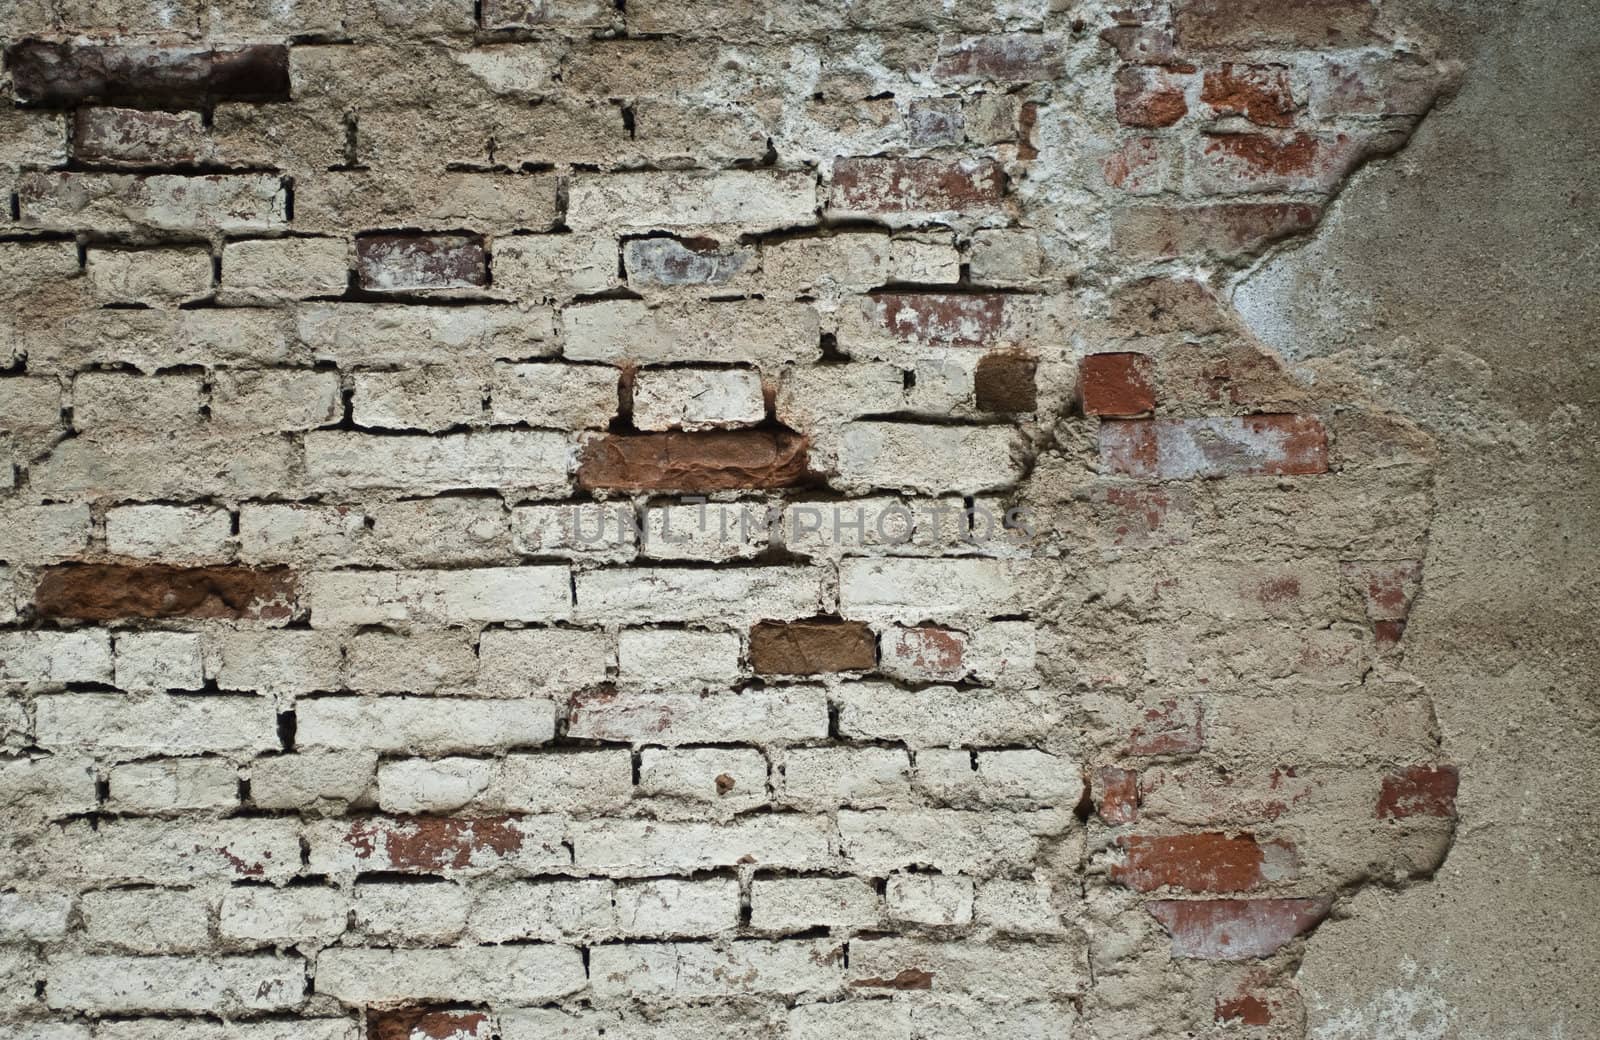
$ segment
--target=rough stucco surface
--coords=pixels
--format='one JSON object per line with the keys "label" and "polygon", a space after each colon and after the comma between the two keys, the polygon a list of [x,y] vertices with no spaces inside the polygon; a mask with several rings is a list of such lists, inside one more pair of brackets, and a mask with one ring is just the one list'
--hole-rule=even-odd
{"label": "rough stucco surface", "polygon": [[1594,997],[1596,468],[1594,11],[1584,4],[1463,5],[1412,0],[735,3],[481,0],[69,4],[0,3],[6,82],[0,118],[0,451],[0,1040],[532,1040],[544,1037],[961,1037],[1578,1038],[1600,1032]]}

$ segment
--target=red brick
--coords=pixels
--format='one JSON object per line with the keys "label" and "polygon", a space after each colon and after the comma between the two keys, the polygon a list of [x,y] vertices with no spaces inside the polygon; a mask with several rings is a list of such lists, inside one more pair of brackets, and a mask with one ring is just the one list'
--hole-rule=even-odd
{"label": "red brick", "polygon": [[5,50],[5,64],[18,100],[31,104],[70,108],[89,101],[112,102],[128,101],[173,107],[206,108],[219,101],[273,102],[289,100],[290,88],[287,47],[264,44],[217,50],[179,47],[61,43],[27,40],[12,45]]}
{"label": "red brick", "polygon": [[1298,415],[1261,415],[1240,417],[1196,419],[1109,420],[1100,427],[1100,459],[1106,472],[1148,479],[1216,478],[1234,476],[1276,476],[1321,474],[1327,471],[1327,434],[1322,422],[1315,417]]}
{"label": "red brick", "polygon": [[238,619],[288,621],[295,612],[298,579],[287,569],[219,566],[189,568],[161,565],[65,564],[43,568],[35,594],[35,607],[40,617],[104,621],[133,618]]}
{"label": "red brick", "polygon": [[1243,1026],[1266,1026],[1276,1022],[1297,1021],[1303,1003],[1297,991],[1285,980],[1278,980],[1266,969],[1251,969],[1223,987],[1214,1000],[1214,1020],[1223,1023],[1231,1023]]}
{"label": "red brick", "polygon": [[1201,750],[1205,745],[1202,704],[1193,698],[1180,701],[1171,698],[1143,711],[1143,721],[1131,730],[1126,752],[1136,757],[1186,754]]}
{"label": "red brick", "polygon": [[1218,116],[1242,116],[1257,125],[1284,128],[1292,125],[1296,108],[1286,66],[1224,63],[1217,69],[1209,70],[1204,74],[1201,99]]}
{"label": "red brick", "polygon": [[951,160],[928,158],[842,158],[835,161],[832,185],[832,207],[839,210],[869,213],[928,212],[991,210],[999,206],[1005,192],[1005,175],[998,161],[977,159]]}
{"label": "red brick", "polygon": [[1252,257],[1274,242],[1315,227],[1322,213],[1322,206],[1305,203],[1228,203],[1194,207],[1139,206],[1121,210],[1113,220],[1113,245],[1123,256],[1150,259],[1172,259],[1187,255],[1210,254],[1227,259]]}
{"label": "red brick", "polygon": [[1178,43],[1184,49],[1250,50],[1278,46],[1313,48],[1362,44],[1379,39],[1374,30],[1376,12],[1371,0],[1182,0],[1174,12]]}
{"label": "red brick", "polygon": [[1292,877],[1297,867],[1293,847],[1281,842],[1260,843],[1251,835],[1230,836],[1219,832],[1170,835],[1124,835],[1115,842],[1126,858],[1109,869],[1110,880],[1144,893],[1171,886],[1195,893],[1231,893],[1249,891],[1266,882]]}
{"label": "red brick", "polygon": [[789,487],[807,480],[807,443],[804,437],[789,431],[737,430],[733,431],[675,432],[635,435],[606,435],[586,441],[579,453],[577,476],[578,487],[588,490],[662,491],[701,492],[724,490]]}
{"label": "red brick", "polygon": [[368,1013],[368,1040],[488,1040],[494,1033],[488,1014],[480,1011],[420,1008],[406,1008],[398,1010]]}
{"label": "red brick", "polygon": [[1055,42],[1039,34],[1014,33],[965,39],[941,52],[934,69],[935,78],[948,81],[987,81],[1001,83],[1019,83],[1053,80],[1061,74],[1061,53]]}
{"label": "red brick", "polygon": [[1084,414],[1105,417],[1134,417],[1152,413],[1157,405],[1154,360],[1148,355],[1135,352],[1089,354],[1080,361],[1079,388]]}
{"label": "red brick", "polygon": [[1037,360],[1026,354],[1014,351],[994,351],[981,358],[975,370],[974,388],[977,407],[984,411],[1000,413],[1027,413],[1037,409],[1037,391],[1036,384]]}
{"label": "red brick", "polygon": [[1402,819],[1415,816],[1454,818],[1456,814],[1456,798],[1459,786],[1459,770],[1453,766],[1424,766],[1418,765],[1385,777],[1376,806],[1376,816],[1381,819]]}
{"label": "red brick", "polygon": [[997,293],[891,293],[873,296],[874,316],[885,328],[902,340],[943,347],[986,347],[999,339],[1006,318],[1007,296]]}
{"label": "red brick", "polygon": [[477,287],[487,283],[487,259],[482,236],[439,234],[378,234],[360,235],[355,242],[361,288],[378,291],[403,291]]}
{"label": "red brick", "polygon": [[1139,772],[1112,767],[1103,767],[1098,772],[1100,796],[1097,811],[1102,820],[1109,824],[1118,825],[1136,822],[1138,818],[1140,799]]}
{"label": "red brick", "polygon": [[805,675],[870,670],[876,665],[876,642],[870,627],[865,622],[811,620],[788,622],[762,622],[752,627],[750,634],[750,658],[753,669],[759,674]]}
{"label": "red brick", "polygon": [[1178,957],[1214,960],[1240,960],[1270,956],[1296,937],[1310,933],[1326,916],[1333,901],[1323,898],[1198,900],[1192,901],[1160,900],[1147,903],[1146,907],[1171,937],[1173,954]]}
{"label": "red brick", "polygon": [[1180,121],[1189,112],[1185,96],[1186,77],[1174,74],[1166,68],[1130,65],[1120,70],[1116,76],[1115,109],[1117,120],[1124,125],[1146,128],[1169,127]]}

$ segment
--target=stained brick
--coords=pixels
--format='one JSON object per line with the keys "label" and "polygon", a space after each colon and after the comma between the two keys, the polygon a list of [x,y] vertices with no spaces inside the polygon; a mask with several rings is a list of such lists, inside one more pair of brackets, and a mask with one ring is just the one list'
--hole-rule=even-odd
{"label": "stained brick", "polygon": [[1127,66],[1118,72],[1116,79],[1115,108],[1118,121],[1124,125],[1146,128],[1172,127],[1188,113],[1185,80],[1165,69],[1140,66]]}
{"label": "stained brick", "polygon": [[1113,220],[1113,246],[1125,256],[1153,259],[1170,259],[1185,255],[1211,253],[1227,259],[1251,256],[1277,240],[1312,229],[1321,217],[1321,206],[1304,203],[1232,203],[1192,207],[1139,206],[1121,211]]}
{"label": "stained brick", "polygon": [[1037,404],[1036,374],[1039,363],[1032,356],[1012,351],[997,351],[986,354],[979,361],[974,373],[974,391],[976,404],[980,410],[1001,413],[1023,413],[1035,411]]}
{"label": "stained brick", "polygon": [[484,285],[487,279],[487,262],[483,240],[479,236],[457,235],[369,234],[357,237],[356,248],[359,278],[363,288],[378,291],[399,291],[464,288]]}
{"label": "stained brick", "polygon": [[1309,48],[1358,45],[1378,39],[1373,28],[1377,12],[1371,0],[1299,0],[1287,3],[1277,0],[1183,0],[1174,13],[1179,43],[1186,48],[1234,50],[1249,50],[1280,45]]}
{"label": "stained brick", "polygon": [[875,213],[952,212],[986,212],[997,210],[1005,193],[1005,175],[999,163],[989,160],[949,160],[929,158],[842,158],[834,163],[831,209],[843,212]]}
{"label": "stained brick", "polygon": [[1328,471],[1327,434],[1321,421],[1308,415],[1262,415],[1237,418],[1107,421],[1100,430],[1100,457],[1109,472],[1144,478],[1181,479],[1200,477],[1313,475]]}
{"label": "stained brick", "polygon": [[605,490],[705,492],[722,490],[789,487],[805,481],[807,474],[807,439],[791,432],[744,431],[672,432],[631,436],[609,435],[587,441],[579,452],[577,478],[580,487],[591,490]]}
{"label": "stained brick", "polygon": [[1273,127],[1289,127],[1293,122],[1296,108],[1287,67],[1282,65],[1257,65],[1224,63],[1217,68],[1205,72],[1200,99],[1218,116],[1234,115],[1243,116],[1257,125]]}
{"label": "stained brick", "polygon": [[1242,960],[1269,956],[1297,937],[1313,930],[1327,914],[1333,901],[1325,898],[1295,898],[1291,899],[1207,900],[1187,901],[1163,900],[1145,904],[1149,911],[1170,935],[1174,956],[1212,960]]}
{"label": "stained brick", "polygon": [[297,578],[290,570],[218,566],[191,568],[151,565],[62,564],[42,570],[34,600],[40,616],[94,620],[176,617],[287,621],[296,610]]}
{"label": "stained brick", "polygon": [[934,67],[934,75],[939,79],[958,82],[983,81],[1003,83],[1020,83],[1055,79],[1061,72],[1061,53],[1054,40],[1042,35],[1018,33],[980,37],[963,40],[945,49],[940,55]]}
{"label": "stained brick", "polygon": [[764,622],[753,627],[750,634],[750,654],[752,665],[757,673],[803,675],[836,672],[869,670],[876,664],[875,641],[869,626],[860,622],[795,621],[791,622]]}

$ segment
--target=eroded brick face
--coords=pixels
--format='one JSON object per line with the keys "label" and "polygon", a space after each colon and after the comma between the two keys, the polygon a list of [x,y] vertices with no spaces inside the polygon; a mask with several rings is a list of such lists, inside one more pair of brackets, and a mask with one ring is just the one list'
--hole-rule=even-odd
{"label": "eroded brick face", "polygon": [[1407,672],[1405,627],[1424,598],[1433,477],[1429,444],[1354,377],[1310,381],[1251,337],[1230,304],[1239,270],[1313,230],[1355,166],[1400,149],[1445,82],[1445,68],[1374,0],[1050,4],[530,0],[10,5],[0,125],[0,454],[0,1036],[29,1040],[527,1040],[544,1036],[913,1038],[1305,1035],[1318,1012],[1296,983],[1322,920],[1360,912],[1363,886],[1421,884],[1442,862],[1470,787],[1444,753],[1429,692]]}

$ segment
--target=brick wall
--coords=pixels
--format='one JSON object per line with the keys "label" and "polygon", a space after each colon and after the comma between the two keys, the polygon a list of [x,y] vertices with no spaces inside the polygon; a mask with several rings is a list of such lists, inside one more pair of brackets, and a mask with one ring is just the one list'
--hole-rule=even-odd
{"label": "brick wall", "polygon": [[1290,370],[1240,328],[1225,297],[1230,273],[1314,225],[1354,168],[1402,146],[1451,74],[1365,0],[1100,4],[521,0],[49,4],[24,0],[6,11],[0,374],[0,807],[0,1036],[23,1040],[677,1037],[1302,1035],[1294,972],[1306,935],[1366,883],[1403,884],[1437,870],[1454,832],[1455,767],[1441,759],[1429,695],[1404,670],[1405,618],[1420,589],[1431,507],[1429,440],[1350,383]]}

